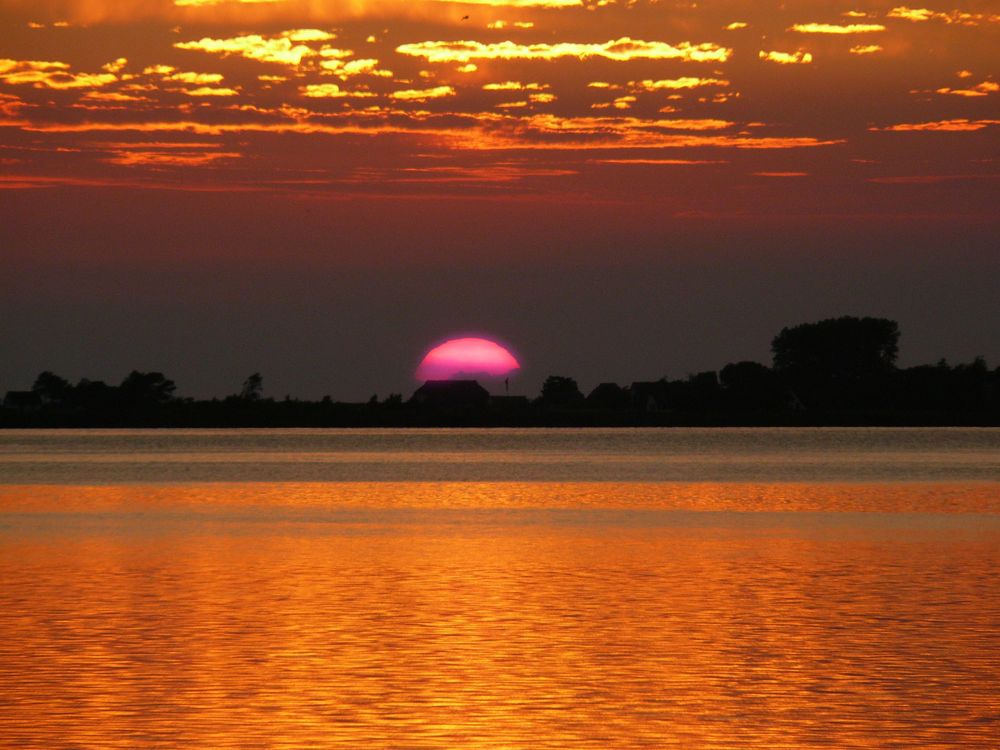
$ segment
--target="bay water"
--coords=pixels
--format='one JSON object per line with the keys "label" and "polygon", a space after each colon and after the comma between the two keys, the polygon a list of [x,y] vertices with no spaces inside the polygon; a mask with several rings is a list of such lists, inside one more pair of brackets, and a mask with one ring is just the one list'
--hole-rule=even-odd
{"label": "bay water", "polygon": [[995,748],[1000,736],[1000,429],[812,429],[0,431],[0,746],[29,748],[735,748]]}

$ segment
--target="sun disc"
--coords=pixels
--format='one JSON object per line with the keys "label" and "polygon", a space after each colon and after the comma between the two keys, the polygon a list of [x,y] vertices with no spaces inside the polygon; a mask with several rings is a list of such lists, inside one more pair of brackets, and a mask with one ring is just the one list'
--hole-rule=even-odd
{"label": "sun disc", "polygon": [[462,337],[448,340],[436,346],[426,353],[416,371],[416,378],[423,380],[446,380],[476,376],[503,377],[520,368],[520,364],[507,348],[491,340],[478,337]]}

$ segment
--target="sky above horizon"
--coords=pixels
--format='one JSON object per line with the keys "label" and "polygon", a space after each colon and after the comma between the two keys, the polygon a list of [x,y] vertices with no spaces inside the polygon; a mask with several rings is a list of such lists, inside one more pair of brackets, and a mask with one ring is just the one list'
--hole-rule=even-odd
{"label": "sky above horizon", "polygon": [[983,355],[1000,365],[1000,200],[1000,5],[988,0],[909,6],[880,1],[626,0],[352,0],[0,0],[0,233],[6,270],[0,283],[0,389],[27,387],[39,370],[117,381],[131,368],[164,370],[189,395],[225,395],[259,369],[271,394],[352,398],[413,388],[412,372],[428,347],[451,335],[491,334],[512,345],[524,364],[522,391],[532,392],[546,374],[577,375],[583,385],[681,375],[744,358],[768,362],[768,344],[781,326],[843,314],[879,314],[901,321],[903,363]]}

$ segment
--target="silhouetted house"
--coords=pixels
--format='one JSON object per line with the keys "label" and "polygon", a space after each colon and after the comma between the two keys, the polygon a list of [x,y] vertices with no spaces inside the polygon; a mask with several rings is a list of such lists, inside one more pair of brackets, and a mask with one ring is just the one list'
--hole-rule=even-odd
{"label": "silhouetted house", "polygon": [[3,401],[3,407],[16,411],[25,412],[36,411],[40,409],[42,405],[42,401],[39,395],[33,391],[8,391]]}
{"label": "silhouetted house", "polygon": [[526,409],[530,406],[530,400],[525,396],[513,396],[505,395],[503,396],[490,396],[489,403],[491,410],[504,412],[515,411]]}
{"label": "silhouetted house", "polygon": [[429,380],[416,390],[410,400],[414,405],[436,408],[485,408],[490,402],[490,393],[475,380]]}
{"label": "silhouetted house", "polygon": [[629,395],[627,390],[612,382],[604,382],[595,387],[587,397],[586,400],[587,405],[593,408],[606,409],[622,409],[627,408],[630,404]]}
{"label": "silhouetted house", "polygon": [[633,409],[649,412],[664,411],[669,408],[669,387],[666,379],[657,381],[645,382],[633,382],[628,389],[630,403]]}

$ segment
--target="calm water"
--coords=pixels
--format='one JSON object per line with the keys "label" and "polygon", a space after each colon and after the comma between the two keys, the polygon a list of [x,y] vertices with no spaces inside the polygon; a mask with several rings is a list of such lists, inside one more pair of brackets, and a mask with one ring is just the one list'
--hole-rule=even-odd
{"label": "calm water", "polygon": [[1000,735],[1000,430],[686,430],[436,431],[0,432],[0,746],[34,748],[637,748],[830,747],[997,748]]}

